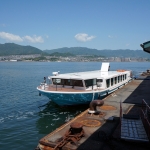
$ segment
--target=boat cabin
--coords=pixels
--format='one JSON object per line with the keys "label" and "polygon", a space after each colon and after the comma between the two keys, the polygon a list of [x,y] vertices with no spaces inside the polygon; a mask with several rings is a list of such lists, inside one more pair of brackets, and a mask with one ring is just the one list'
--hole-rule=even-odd
{"label": "boat cabin", "polygon": [[129,75],[129,71],[122,70],[114,71],[109,71],[109,63],[102,63],[102,65],[101,70],[85,72],[73,73],[63,74],[59,74],[56,72],[53,73],[54,76],[50,76],[49,79],[51,80],[52,84],[52,86],[60,88],[72,88],[78,90],[92,90],[105,89],[117,86],[120,84],[121,84],[126,81]]}

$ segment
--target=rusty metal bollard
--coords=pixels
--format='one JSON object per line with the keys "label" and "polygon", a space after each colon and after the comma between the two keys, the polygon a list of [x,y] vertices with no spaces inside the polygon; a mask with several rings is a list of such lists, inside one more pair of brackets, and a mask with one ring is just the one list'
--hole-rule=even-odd
{"label": "rusty metal bollard", "polygon": [[96,113],[97,111],[96,107],[98,106],[102,106],[104,103],[104,101],[102,100],[93,100],[92,102],[91,100],[90,106],[89,104],[90,108],[88,112],[91,113]]}

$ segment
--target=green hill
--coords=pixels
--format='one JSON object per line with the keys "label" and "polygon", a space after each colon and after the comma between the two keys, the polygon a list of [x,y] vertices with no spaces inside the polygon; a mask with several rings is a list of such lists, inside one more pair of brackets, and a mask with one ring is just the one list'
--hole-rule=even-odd
{"label": "green hill", "polygon": [[53,52],[64,53],[70,53],[76,55],[99,55],[99,53],[100,55],[99,50],[87,48],[85,47],[73,47],[69,48],[65,47],[64,48],[60,48],[51,50],[44,50],[44,52],[46,52],[50,54],[55,53]]}
{"label": "green hill", "polygon": [[37,54],[41,54],[44,52],[39,49],[31,46],[23,46],[12,43],[6,43],[4,44],[0,44],[0,56],[17,55],[24,55]]}
{"label": "green hill", "polygon": [[66,57],[73,56],[77,56],[73,54],[68,52],[67,53],[63,53],[55,52],[53,53],[51,53],[50,56],[55,56],[60,57],[58,56]]}
{"label": "green hill", "polygon": [[61,53],[70,53],[76,55],[95,55],[107,57],[126,57],[141,58],[141,57],[144,58],[150,58],[150,54],[147,53],[142,50],[131,50],[127,49],[125,50],[121,49],[117,50],[102,50],[92,49],[84,47],[73,47],[69,48],[66,47],[57,49],[49,50],[44,50],[44,52],[51,54],[56,52]]}
{"label": "green hill", "polygon": [[43,51],[37,48],[30,46],[22,46],[17,44],[11,43],[6,43],[4,44],[0,44],[0,56],[17,55],[27,55],[38,54],[54,56],[59,56],[66,57],[80,55],[88,56],[92,56],[97,57],[95,56],[110,57],[124,57],[141,58],[149,58],[150,60],[150,54],[147,53],[142,50],[131,50],[127,49],[125,50],[121,49],[117,50],[100,50],[83,47],[69,47],[71,48],[66,47],[62,48],[49,50],[45,50]]}

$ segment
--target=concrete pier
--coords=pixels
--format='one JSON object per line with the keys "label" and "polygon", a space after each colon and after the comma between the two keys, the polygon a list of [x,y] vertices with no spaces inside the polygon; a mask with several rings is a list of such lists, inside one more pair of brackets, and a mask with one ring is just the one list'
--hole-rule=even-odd
{"label": "concrete pier", "polygon": [[59,149],[59,142],[69,130],[72,123],[78,123],[83,125],[84,135],[78,140],[72,139],[62,147],[62,150],[70,149],[71,150],[93,150],[108,149],[106,150],[113,149],[122,149],[126,150],[126,149],[146,150],[150,149],[150,143],[139,143],[121,140],[120,137],[120,101],[122,105],[122,114],[140,115],[141,103],[143,98],[150,106],[150,76],[145,77],[141,77],[135,80],[133,80],[129,83],[108,96],[104,100],[104,106],[97,106],[97,111],[100,113],[94,114],[89,114],[88,109],[83,112],[72,120],[57,129],[40,140],[37,149],[46,150]]}

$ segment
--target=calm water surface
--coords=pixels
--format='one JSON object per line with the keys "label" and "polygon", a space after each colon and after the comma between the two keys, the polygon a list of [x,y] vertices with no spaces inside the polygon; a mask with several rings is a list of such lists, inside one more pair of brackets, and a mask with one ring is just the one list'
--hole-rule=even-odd
{"label": "calm water surface", "polygon": [[[88,108],[88,106],[72,107],[60,107],[51,102],[47,97],[39,96],[36,87],[43,81],[43,77],[46,76],[51,75],[53,71],[60,71],[60,73],[85,71],[96,70],[101,68],[101,62],[63,62],[59,63],[55,62],[54,63],[50,62],[0,62],[0,150],[33,150],[36,146],[41,138],[49,133],[54,130],[65,122],[66,117],[74,117],[82,111]],[[150,63],[146,62],[110,62],[111,70],[124,69],[133,70],[134,75],[138,76],[137,75],[142,72],[150,68]]]}

